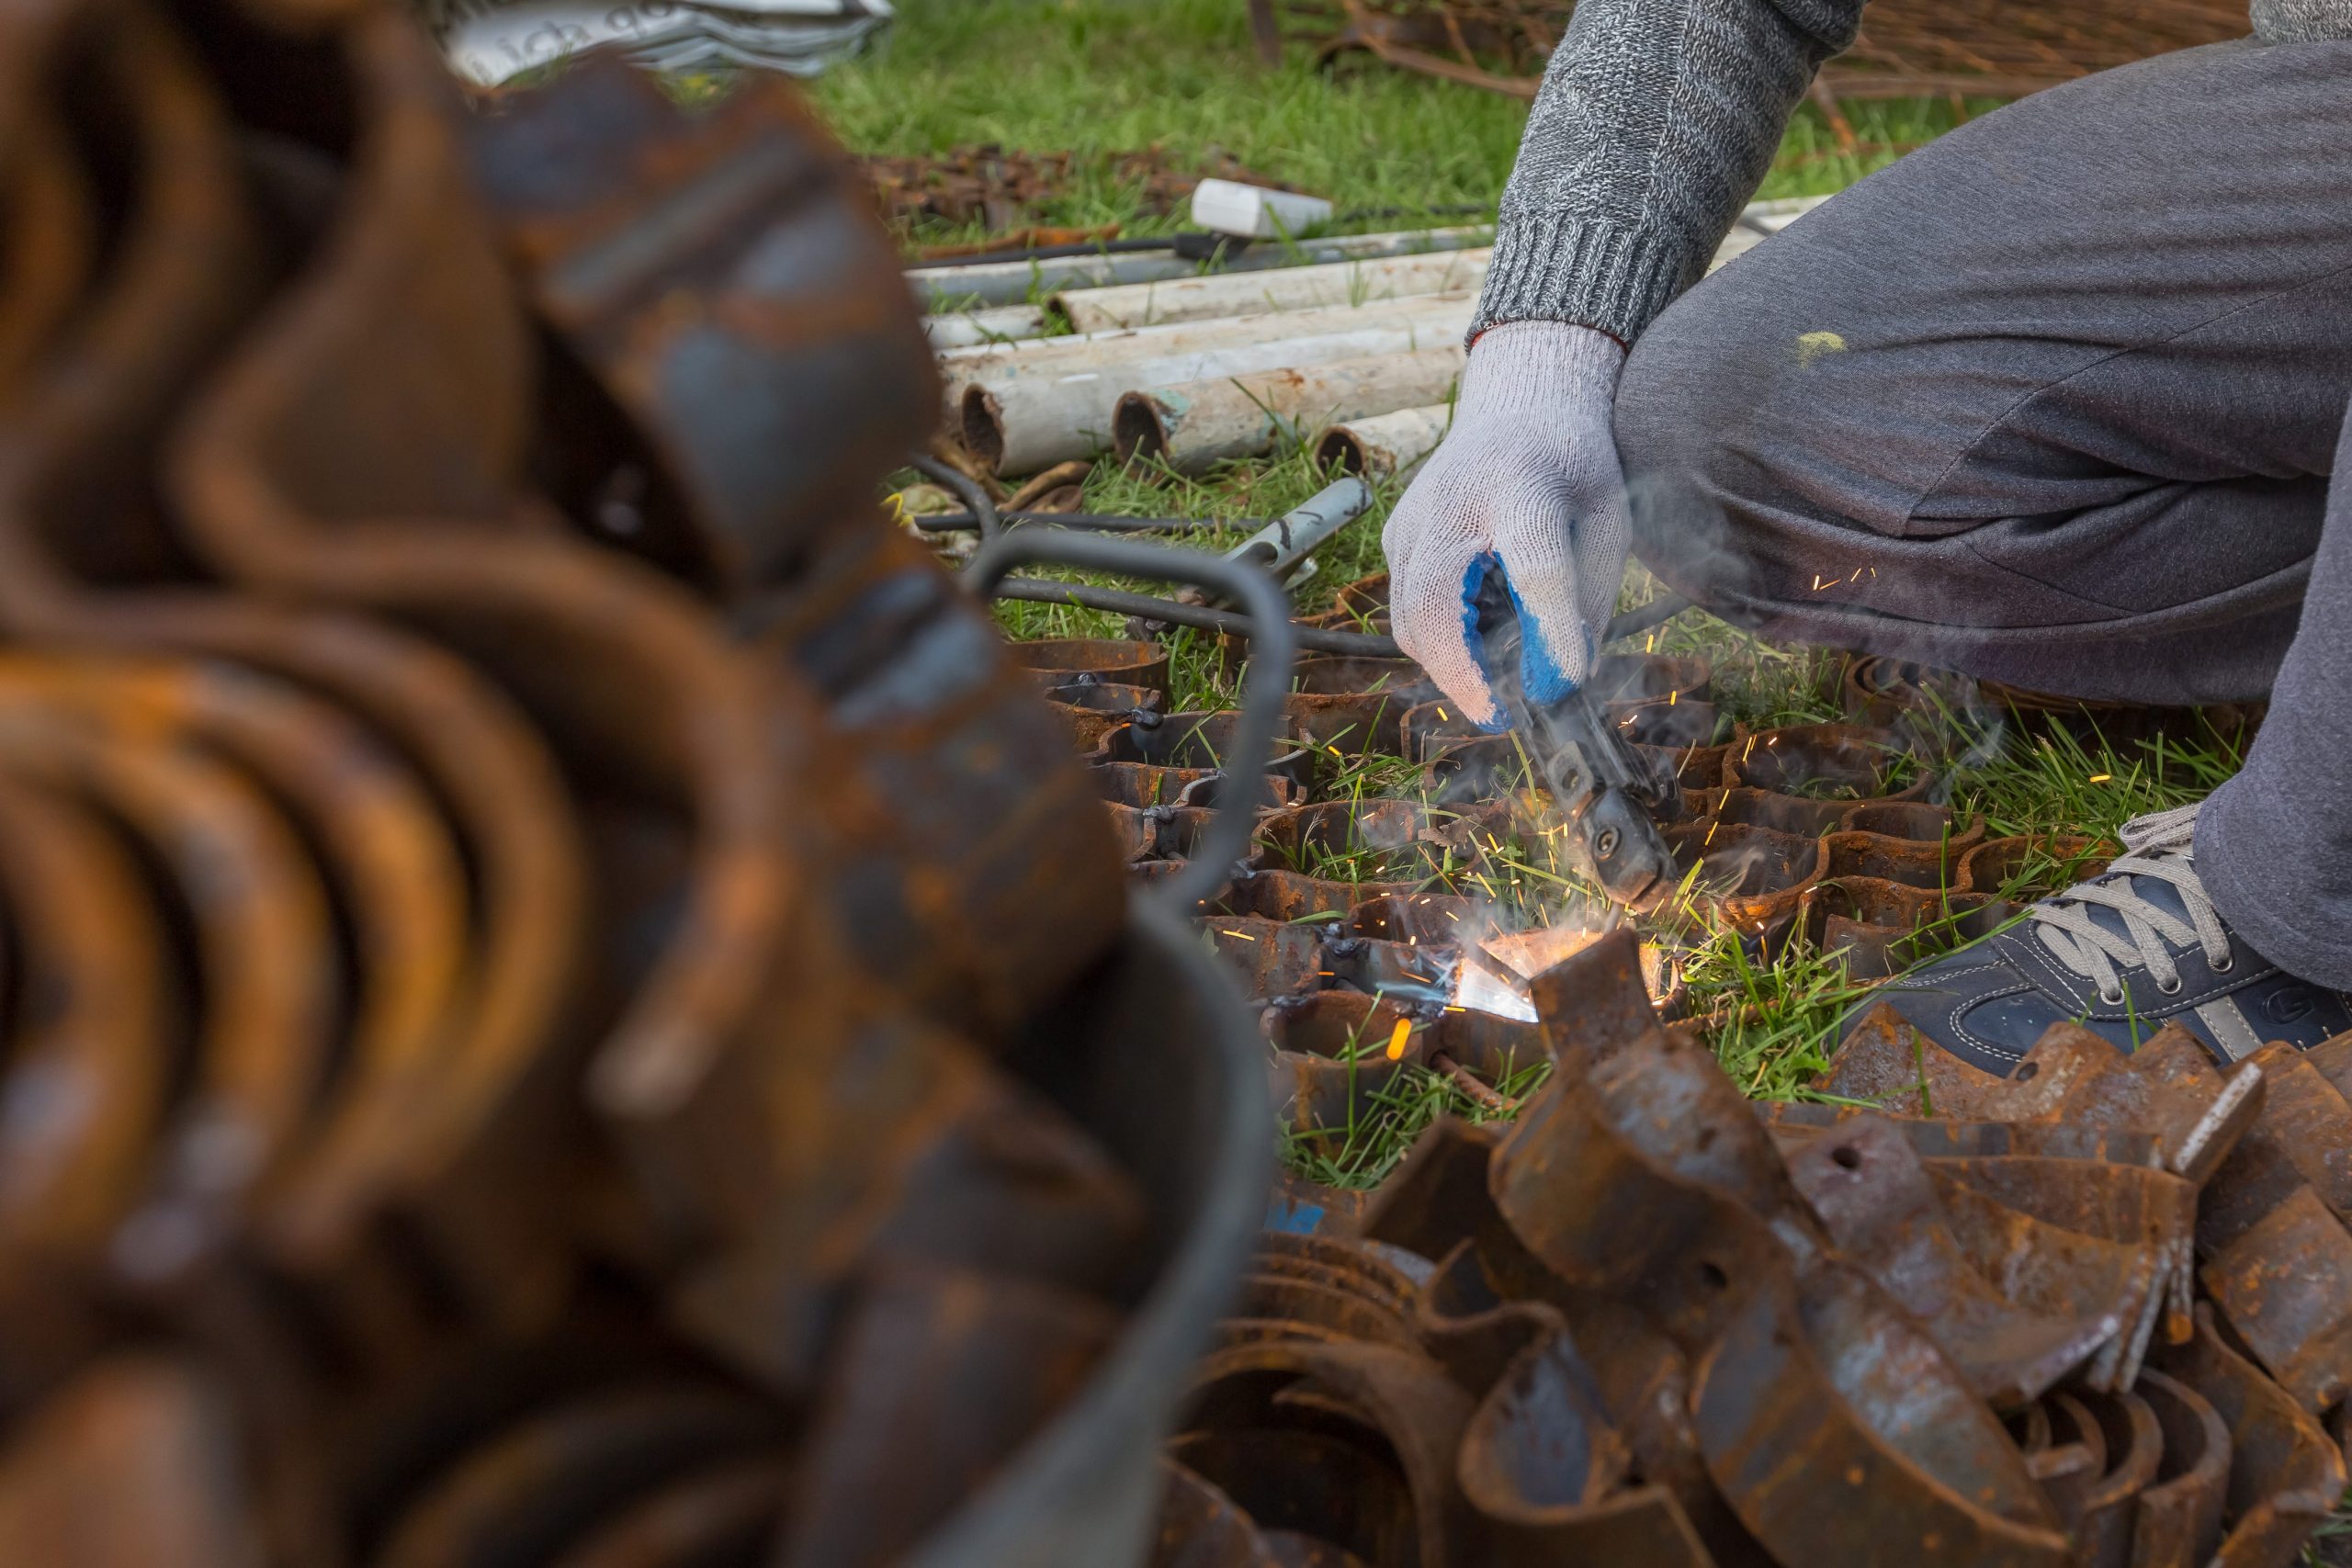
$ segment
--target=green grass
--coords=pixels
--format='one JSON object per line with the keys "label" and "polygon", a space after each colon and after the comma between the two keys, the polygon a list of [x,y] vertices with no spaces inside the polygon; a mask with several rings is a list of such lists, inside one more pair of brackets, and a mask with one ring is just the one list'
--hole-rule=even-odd
{"label": "green grass", "polygon": [[[1091,156],[1159,146],[1176,167],[1200,166],[1216,152],[1335,201],[1342,210],[1401,207],[1410,212],[1496,202],[1510,171],[1526,109],[1519,100],[1408,74],[1360,59],[1318,72],[1299,45],[1278,71],[1261,67],[1251,50],[1242,0],[900,0],[899,24],[868,56],[830,72],[812,87],[818,105],[853,152],[921,154],[977,143]],[[1856,103],[1845,110],[1861,150],[1849,155],[1813,107],[1801,109],[1760,196],[1770,197],[1833,192],[1949,128],[1961,117],[1948,101]],[[1121,221],[1132,234],[1184,227],[1182,214],[1159,221],[1136,212],[1133,193],[1099,169],[1034,215],[1033,221],[1074,227]],[[940,224],[921,233],[923,243],[962,243],[981,235]],[[1352,228],[1410,227],[1411,219],[1383,218]]]}

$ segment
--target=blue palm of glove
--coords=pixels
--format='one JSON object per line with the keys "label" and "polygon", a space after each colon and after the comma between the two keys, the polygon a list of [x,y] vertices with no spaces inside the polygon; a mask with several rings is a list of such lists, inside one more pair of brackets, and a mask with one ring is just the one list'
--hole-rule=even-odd
{"label": "blue palm of glove", "polygon": [[1481,336],[1468,361],[1451,432],[1392,514],[1383,536],[1391,572],[1391,618],[1396,639],[1473,721],[1495,729],[1507,722],[1489,677],[1480,624],[1480,600],[1497,573],[1507,586],[1521,633],[1519,677],[1529,699],[1548,705],[1577,689],[1589,673],[1600,632],[1613,609],[1631,540],[1623,481],[1610,424],[1614,385],[1625,352],[1613,340],[1590,329],[1553,322],[1518,322]]}

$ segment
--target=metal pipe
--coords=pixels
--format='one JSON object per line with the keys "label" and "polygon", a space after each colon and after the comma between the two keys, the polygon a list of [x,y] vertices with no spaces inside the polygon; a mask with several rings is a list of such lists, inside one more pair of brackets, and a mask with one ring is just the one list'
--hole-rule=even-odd
{"label": "metal pipe", "polygon": [[1327,470],[1336,465],[1341,471],[1363,474],[1374,479],[1387,479],[1409,472],[1432,453],[1450,426],[1453,410],[1450,403],[1436,403],[1332,424],[1318,436],[1314,457]]}
{"label": "metal pipe", "polygon": [[1009,343],[978,344],[941,352],[938,362],[952,389],[973,381],[1060,374],[1116,361],[1170,357],[1251,343],[1317,335],[1376,321],[1465,317],[1474,298],[1472,290],[1461,290],[1353,305],[1342,303],[1293,311],[1070,333]]}
{"label": "metal pipe", "polygon": [[1090,453],[1109,437],[1117,400],[1129,391],[1382,355],[1408,353],[1458,338],[1468,325],[1475,301],[1448,296],[1377,310],[1306,312],[1262,319],[1258,324],[1277,331],[1283,322],[1312,327],[1311,333],[1284,337],[1252,333],[1213,346],[1152,358],[1060,365],[1041,373],[992,374],[964,384],[956,412],[966,446],[998,473],[1023,473]]}
{"label": "metal pipe", "polygon": [[1294,572],[1343,527],[1371,509],[1374,497],[1370,486],[1358,478],[1346,478],[1334,482],[1227,553],[1227,558],[1261,567],[1278,583],[1286,583]]}
{"label": "metal pipe", "polygon": [[1352,260],[1256,273],[1224,273],[1189,278],[1064,291],[1051,301],[1069,317],[1074,331],[1086,333],[1347,305],[1473,289],[1483,281],[1492,252],[1488,247],[1435,254]]}
{"label": "metal pipe", "polygon": [[[1022,511],[1001,511],[998,514],[1008,527],[1038,525],[1111,534],[1191,534],[1263,526],[1262,521],[1254,519],[1175,518],[1141,517],[1110,514]],[[981,524],[972,513],[917,515],[908,520],[922,533],[955,533],[978,531]]]}
{"label": "metal pipe", "polygon": [[[1033,603],[1068,605],[1243,637],[1250,636],[1250,617],[1233,612],[1091,585],[1014,577],[1001,581],[993,597]],[[1393,637],[1382,634],[1342,632],[1292,620],[1290,629],[1297,649],[1311,652],[1391,660],[1408,657]],[[1691,601],[1670,593],[1614,618],[1602,635],[1604,646],[1639,636],[1691,607]]]}
{"label": "metal pipe", "polygon": [[[1146,254],[1104,254],[910,269],[905,276],[927,311],[936,312],[981,305],[1010,305],[1065,289],[1119,285],[1202,276],[1204,264],[1168,252]],[[1479,226],[1340,236],[1286,243],[1261,243],[1227,255],[1222,265],[1227,271],[1260,271],[1299,265],[1464,249],[1492,243],[1492,227]]]}
{"label": "metal pipe", "polygon": [[928,341],[936,351],[1041,338],[1048,333],[1046,310],[1037,305],[1022,304],[927,316],[923,325]]}
{"label": "metal pipe", "polygon": [[964,574],[964,587],[983,600],[995,596],[1014,565],[1038,563],[1155,579],[1189,581],[1246,606],[1253,651],[1242,694],[1241,716],[1227,776],[1236,782],[1200,840],[1193,861],[1166,885],[1163,896],[1170,907],[1185,913],[1217,892],[1247,852],[1255,829],[1257,810],[1272,801],[1265,773],[1283,719],[1295,651],[1286,598],[1272,578],[1254,566],[1194,551],[1052,530],[1023,529],[985,544]]}
{"label": "metal pipe", "polygon": [[1129,392],[1118,399],[1112,422],[1113,451],[1122,464],[1139,457],[1159,459],[1182,473],[1197,473],[1220,461],[1260,456],[1319,422],[1345,421],[1431,404],[1448,397],[1466,360],[1461,345],[1449,344],[1403,354],[1377,355]]}

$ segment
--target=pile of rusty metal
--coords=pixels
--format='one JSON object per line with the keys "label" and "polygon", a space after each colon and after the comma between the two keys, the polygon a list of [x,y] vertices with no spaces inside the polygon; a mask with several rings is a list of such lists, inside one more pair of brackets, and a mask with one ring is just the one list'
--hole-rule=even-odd
{"label": "pile of rusty metal", "polygon": [[[1873,0],[1854,45],[1825,67],[1819,92],[1828,99],[1933,96],[2015,96],[2159,53],[2242,37],[2247,30],[2246,7],[2236,0],[2076,0],[2062,6],[2007,0]],[[1532,96],[1544,62],[1565,35],[1574,5],[1557,0],[1250,0],[1253,33],[1262,58],[1276,64],[1286,37],[1312,44],[1318,64],[1360,51],[1394,66],[1514,96]]]}
{"label": "pile of rusty metal", "polygon": [[1506,1130],[1440,1122],[1353,1222],[1267,1238],[1216,1348],[1196,1371],[1169,1452],[1159,1564],[1860,1563],[2287,1565],[2346,1486],[2344,1396],[2352,1381],[2352,1201],[2341,1163],[2352,1141],[2352,1036],[2301,1056],[2278,1048],[2224,1071],[2186,1034],[2165,1032],[2129,1058],[2081,1031],[2053,1029],[2007,1081],[1973,1072],[1881,1025],[1849,1046],[1823,1088],[1894,1110],[1751,1105],[1694,1037],[1659,1025],[1631,935],[1621,933],[1544,974],[1533,987],[1555,1075]]}
{"label": "pile of rusty metal", "polygon": [[[1288,1062],[1277,1091],[1298,1127],[1348,1125],[1384,1092],[1387,1069],[1360,1070],[1349,1043],[1367,1032],[1383,1043],[1396,1017],[1438,1024],[1464,958],[1498,957],[1498,938],[1560,920],[1559,878],[1577,873],[1573,850],[1516,737],[1484,734],[1463,719],[1409,660],[1319,654],[1295,665],[1251,843],[1199,917],[1211,944],[1233,964],[1253,1001],[1279,1004],[1267,1027]],[[1695,929],[1731,928],[1757,953],[1775,953],[1802,932],[1818,952],[1842,951],[1854,979],[1881,978],[1998,927],[2028,899],[2097,872],[2114,847],[2061,836],[1998,837],[1935,798],[1959,746],[1984,741],[1946,701],[1962,694],[1928,671],[1874,669],[1851,722],[1749,729],[1718,710],[1704,659],[1618,652],[1600,660],[1592,684],[1612,723],[1681,785],[1682,815],[1667,827],[1667,840],[1690,880],[1674,913]],[[1228,764],[1242,716],[1235,711],[1169,711],[1169,656],[1158,642],[1113,638],[1030,642],[1017,646],[1075,737],[1135,875],[1160,881],[1190,865],[1232,789]],[[1343,586],[1334,609],[1306,623],[1323,628],[1385,629],[1385,577]],[[1414,1035],[1407,1062],[1526,1063],[1525,1050],[1449,1051],[1435,1028]],[[1359,783],[1368,761],[1395,756],[1420,766],[1408,794],[1366,797]],[[1667,959],[1654,958],[1656,997],[1670,1014],[1681,1004]],[[1500,958],[1520,977],[1555,952]],[[1474,1066],[1470,1075],[1491,1089],[1497,1073]],[[1320,1045],[1284,1043],[1293,1026]]]}
{"label": "pile of rusty metal", "polygon": [[695,117],[616,62],[469,116],[425,39],[390,0],[36,0],[0,28],[0,1562],[58,1564],[1117,1562],[1142,1550],[1157,1502],[1156,1426],[1250,1244],[1268,1171],[1261,1077],[1247,1021],[1181,924],[1130,901],[1114,841],[1061,730],[986,615],[873,506],[874,486],[929,429],[939,394],[919,321],[867,198],[788,88],[765,81]]}

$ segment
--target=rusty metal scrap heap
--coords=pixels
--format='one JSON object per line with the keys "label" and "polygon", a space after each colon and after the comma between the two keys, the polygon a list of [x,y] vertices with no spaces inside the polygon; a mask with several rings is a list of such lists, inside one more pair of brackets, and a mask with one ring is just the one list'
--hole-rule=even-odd
{"label": "rusty metal scrap heap", "polygon": [[1057,724],[978,607],[875,513],[874,485],[929,428],[937,386],[889,244],[835,151],[785,87],[763,82],[693,118],[626,68],[595,62],[477,118],[401,8],[367,0],[34,0],[0,28],[0,1561],[27,1564],[824,1563],[1118,1558],[1142,1541],[1154,1503],[1152,1422],[1246,1247],[1268,1159],[1250,1047],[1185,940],[1129,911],[1114,845]]}
{"label": "rusty metal scrap heap", "polygon": [[1442,1122],[1373,1199],[1356,1235],[1270,1235],[1191,1393],[1170,1446],[1159,1564],[1834,1563],[2285,1565],[2345,1489],[2345,1393],[2352,1382],[2352,1199],[2338,1166],[2352,1139],[2352,1036],[2301,1056],[2278,1047],[2225,1073],[2186,1034],[2168,1031],[2128,1058],[2083,1031],[2053,1029],[2007,1081],[1935,1059],[1884,1018],[1840,1055],[1823,1089],[1894,1108],[1760,1107],[1745,1100],[1703,1044],[1656,1020],[1631,936],[1620,934],[1545,973],[1534,988],[1555,1074],[1507,1130]]}

